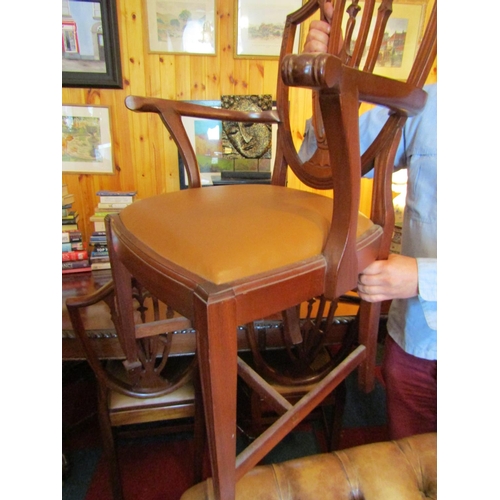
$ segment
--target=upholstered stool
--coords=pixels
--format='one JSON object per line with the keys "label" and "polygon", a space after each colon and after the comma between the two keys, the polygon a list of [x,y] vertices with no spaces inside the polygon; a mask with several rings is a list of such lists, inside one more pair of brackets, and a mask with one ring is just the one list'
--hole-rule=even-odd
{"label": "upholstered stool", "polygon": [[[424,498],[437,499],[437,437],[435,433],[429,433],[390,442],[375,443],[326,454],[320,454],[272,465],[255,467],[238,482],[236,488],[236,500],[401,500],[420,500]],[[207,500],[215,498],[211,478],[185,491],[180,500]]]}

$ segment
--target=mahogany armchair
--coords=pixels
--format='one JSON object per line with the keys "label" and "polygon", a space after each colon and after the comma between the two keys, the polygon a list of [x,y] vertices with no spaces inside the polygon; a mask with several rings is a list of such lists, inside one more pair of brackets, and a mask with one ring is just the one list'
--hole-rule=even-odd
{"label": "mahogany armchair", "polygon": [[[368,390],[372,381],[379,307],[361,304],[359,345],[322,379],[311,392],[293,406],[237,356],[236,327],[283,311],[289,323],[289,337],[297,344],[302,341],[296,325],[296,305],[318,296],[334,302],[343,294],[356,288],[358,274],[372,261],[387,257],[393,228],[391,180],[394,156],[406,118],[422,110],[427,96],[421,88],[436,56],[436,6],[431,18],[407,83],[372,74],[392,2],[384,0],[378,14],[373,39],[366,43],[375,1],[365,0],[357,41],[351,41],[357,12],[357,1],[348,9],[349,19],[343,36],[341,19],[346,0],[336,0],[331,33],[331,48],[328,54],[291,54],[297,27],[319,9],[323,1],[312,0],[287,18],[282,47],[276,111],[248,112],[206,107],[174,100],[129,96],[125,103],[132,111],[157,113],[176,143],[187,170],[190,188],[141,200],[106,220],[115,282],[127,282],[134,276],[153,294],[191,322],[195,330],[215,496],[218,500],[234,500],[236,482],[357,367],[363,366],[362,378]],[[279,137],[271,185],[231,185],[202,188],[196,158],[182,123],[182,115],[236,122],[277,124]],[[236,458],[236,400],[237,374],[280,409],[282,416]],[[289,85],[314,89],[316,130],[321,140],[317,153],[306,163],[301,162],[293,145],[289,120]],[[387,123],[368,151],[360,158],[358,123],[359,101],[387,106],[390,112]],[[361,174],[373,162],[375,169],[373,202],[371,218],[358,214]],[[318,194],[285,187],[289,167],[304,184],[316,189],[334,189],[333,199]],[[358,69],[365,46],[370,48],[363,72]],[[132,371],[138,360],[131,358],[127,360]]]}

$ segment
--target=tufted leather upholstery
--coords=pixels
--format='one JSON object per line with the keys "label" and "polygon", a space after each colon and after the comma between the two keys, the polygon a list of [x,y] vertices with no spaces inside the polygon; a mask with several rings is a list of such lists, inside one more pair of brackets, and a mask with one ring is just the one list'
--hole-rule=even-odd
{"label": "tufted leather upholstery", "polygon": [[[369,444],[327,454],[320,454],[272,465],[256,467],[243,477],[236,485],[236,500],[408,500],[437,499],[437,437],[435,433],[429,433],[390,442]],[[190,488],[184,493],[180,500],[210,500],[215,498],[213,491],[211,479]]]}

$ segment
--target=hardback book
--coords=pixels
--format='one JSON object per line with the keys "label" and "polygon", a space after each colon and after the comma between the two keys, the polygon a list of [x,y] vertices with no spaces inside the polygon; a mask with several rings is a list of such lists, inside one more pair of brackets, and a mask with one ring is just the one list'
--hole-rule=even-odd
{"label": "hardback book", "polygon": [[92,255],[92,252],[90,258],[91,262],[107,262],[110,260],[109,255],[109,254]]}
{"label": "hardback book", "polygon": [[77,231],[78,229],[78,224],[74,223],[66,223],[68,224],[63,223],[62,226],[62,232],[71,231]]}
{"label": "hardback book", "polygon": [[73,210],[63,209],[62,221],[63,220],[74,220],[80,217],[78,211]]}
{"label": "hardback book", "polygon": [[62,270],[69,270],[86,268],[90,268],[90,261],[87,259],[83,259],[85,260],[71,261],[62,262]]}
{"label": "hardback book", "polygon": [[111,209],[121,209],[125,208],[133,202],[131,200],[130,202],[122,203],[101,203],[103,202],[98,203],[96,210]]}
{"label": "hardback book", "polygon": [[112,196],[100,196],[100,203],[124,203],[129,204],[133,202],[134,198],[134,196],[125,195],[117,196],[119,195],[114,195]]}
{"label": "hardback book", "polygon": [[104,229],[106,229],[104,220],[100,221],[94,221],[94,231],[98,231],[101,232],[106,230]]}
{"label": "hardback book", "polygon": [[107,242],[106,232],[104,231],[95,231],[91,234],[90,238],[90,242],[93,243],[102,243],[106,244]]}
{"label": "hardback book", "polygon": [[96,210],[93,215],[92,217],[96,217],[104,218],[109,214],[114,214],[120,212],[121,209],[102,209],[96,208]]}
{"label": "hardback book", "polygon": [[109,253],[107,252],[100,252],[92,251],[90,255],[91,261],[95,263],[96,259],[100,259],[96,261],[98,261],[101,259],[107,259],[109,262]]}
{"label": "hardback book", "polygon": [[88,260],[89,256],[87,250],[83,250],[81,251],[76,251],[62,252],[62,261],[65,262],[73,261]]}
{"label": "hardback book", "polygon": [[111,269],[111,264],[108,260],[108,262],[92,262],[91,265],[91,270],[96,270]]}
{"label": "hardback book", "polygon": [[90,239],[90,244],[94,246],[95,247],[96,245],[105,246],[107,245],[107,242],[106,237],[96,236],[91,236]]}
{"label": "hardback book", "polygon": [[64,184],[63,182],[62,187],[62,194],[63,198],[67,193],[68,195],[68,188],[67,184]]}
{"label": "hardback book", "polygon": [[138,193],[135,191],[120,191],[104,190],[100,190],[96,193],[98,197],[99,196],[112,196],[110,197],[123,196],[133,197]]}
{"label": "hardback book", "polygon": [[85,250],[85,244],[82,240],[77,242],[68,242],[62,243],[62,252],[78,251]]}
{"label": "hardback book", "polygon": [[73,242],[77,242],[82,241],[82,235],[81,231],[76,230],[72,230],[66,229],[63,225],[62,238],[62,243]]}
{"label": "hardback book", "polygon": [[94,244],[92,253],[97,255],[98,254],[108,254],[108,249],[106,244]]}
{"label": "hardback book", "polygon": [[62,217],[62,224],[63,226],[68,225],[76,225],[79,221],[79,216],[78,214],[75,216]]}
{"label": "hardback book", "polygon": [[86,267],[78,268],[70,268],[64,269],[63,267],[62,274],[68,274],[86,272],[91,272],[92,270],[91,266],[84,266]]}
{"label": "hardback book", "polygon": [[70,193],[67,194],[62,196],[62,206],[73,204],[75,200],[74,195]]}

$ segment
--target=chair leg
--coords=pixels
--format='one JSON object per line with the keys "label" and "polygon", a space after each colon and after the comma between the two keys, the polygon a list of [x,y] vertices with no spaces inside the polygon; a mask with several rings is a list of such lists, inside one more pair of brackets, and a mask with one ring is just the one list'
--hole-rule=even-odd
{"label": "chair leg", "polygon": [[109,468],[113,500],[124,500],[121,478],[112,427],[110,422],[106,400],[107,396],[105,391],[99,391],[98,406],[98,414],[104,455]]}
{"label": "chair leg", "polygon": [[381,307],[381,303],[369,303],[361,300],[359,314],[360,314],[359,327],[359,343],[366,347],[366,356],[359,368],[358,377],[358,381],[360,389],[367,393],[371,392],[375,386],[375,370],[378,332]]}
{"label": "chair leg", "polygon": [[333,413],[329,429],[329,437],[328,450],[329,452],[337,450],[340,448],[340,443],[344,412],[346,400],[346,385],[344,380],[334,391],[334,400]]}
{"label": "chair leg", "polygon": [[201,384],[199,372],[199,368],[197,366],[194,376],[195,398],[194,432],[194,452],[193,483],[196,484],[203,480],[203,468],[206,445],[206,435]]}
{"label": "chair leg", "polygon": [[233,296],[212,298],[205,297],[201,288],[194,297],[194,322],[197,332],[196,338],[204,405],[208,441],[215,497],[219,500],[233,500],[235,495],[236,475],[236,398],[237,376],[237,339],[235,334],[238,326],[236,319],[236,304]]}

